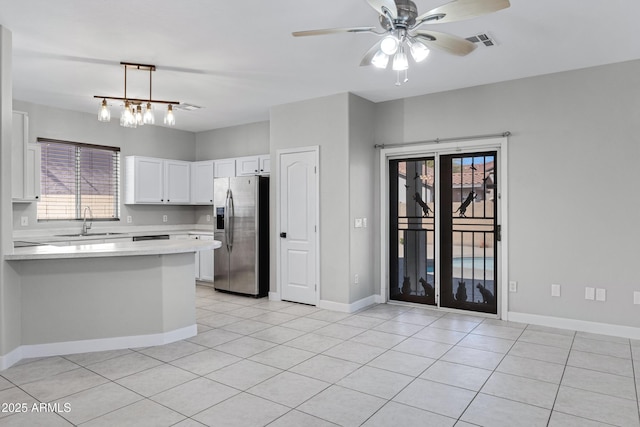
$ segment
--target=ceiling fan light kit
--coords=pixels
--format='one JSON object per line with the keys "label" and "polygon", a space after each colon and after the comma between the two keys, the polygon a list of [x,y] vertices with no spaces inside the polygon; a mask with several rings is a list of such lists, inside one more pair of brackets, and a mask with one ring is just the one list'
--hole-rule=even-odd
{"label": "ceiling fan light kit", "polygon": [[[127,128],[134,128],[148,124],[155,124],[155,118],[152,104],[163,104],[167,106],[163,123],[168,126],[175,126],[175,116],[173,112],[173,105],[180,105],[180,101],[153,100],[152,95],[152,72],[156,71],[156,66],[154,65],[121,62],[120,64],[124,66],[124,97],[104,96],[95,95],[94,98],[102,99],[98,114],[98,120],[102,122],[109,122],[111,118],[109,107],[107,100],[111,100],[124,102],[121,112],[120,119],[120,125]],[[127,97],[127,68],[149,71],[149,99],[144,99]],[[143,104],[145,104],[145,109],[143,113]]]}
{"label": "ceiling fan light kit", "polygon": [[416,4],[410,0],[366,0],[370,6],[379,13],[379,22],[384,31],[378,33],[374,27],[362,27],[336,28],[295,32],[291,34],[296,37],[341,33],[371,33],[384,37],[366,53],[359,65],[364,66],[372,65],[377,68],[386,69],[391,61],[391,69],[397,72],[396,85],[400,85],[400,72],[405,71],[404,82],[408,81],[407,74],[409,63],[406,50],[408,50],[413,61],[417,63],[423,62],[429,55],[431,47],[459,56],[464,56],[472,52],[477,47],[471,41],[449,34],[417,29],[422,25],[429,24],[454,22],[469,19],[510,7],[510,0],[456,0],[419,15]]}

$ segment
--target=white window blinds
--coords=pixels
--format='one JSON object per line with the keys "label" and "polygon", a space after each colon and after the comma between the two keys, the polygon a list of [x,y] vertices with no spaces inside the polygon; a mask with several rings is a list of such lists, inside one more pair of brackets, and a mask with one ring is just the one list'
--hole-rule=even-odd
{"label": "white window blinds", "polygon": [[94,219],[113,220],[119,219],[119,197],[120,155],[118,147],[110,147],[38,138],[41,148],[41,196],[37,209],[37,220],[71,220],[82,219],[82,212],[87,205],[91,210]]}

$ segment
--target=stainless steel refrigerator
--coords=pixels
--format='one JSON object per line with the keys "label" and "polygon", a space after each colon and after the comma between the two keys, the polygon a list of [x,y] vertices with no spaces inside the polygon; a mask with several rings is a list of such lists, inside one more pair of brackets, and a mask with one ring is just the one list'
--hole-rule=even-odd
{"label": "stainless steel refrigerator", "polygon": [[214,238],[222,242],[222,246],[214,251],[214,289],[259,297],[268,295],[269,283],[269,178],[260,176],[214,178],[214,205],[215,219]]}

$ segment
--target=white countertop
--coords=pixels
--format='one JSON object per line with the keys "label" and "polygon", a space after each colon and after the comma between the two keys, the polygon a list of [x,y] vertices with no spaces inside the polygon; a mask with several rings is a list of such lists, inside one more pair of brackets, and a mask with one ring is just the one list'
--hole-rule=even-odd
{"label": "white countertop", "polygon": [[172,254],[194,252],[221,248],[221,242],[214,240],[204,240],[186,239],[184,240],[155,240],[131,242],[84,244],[65,246],[57,246],[49,245],[15,248],[12,254],[6,254],[4,259],[9,261],[55,259],[97,258],[102,257],[136,256]]}

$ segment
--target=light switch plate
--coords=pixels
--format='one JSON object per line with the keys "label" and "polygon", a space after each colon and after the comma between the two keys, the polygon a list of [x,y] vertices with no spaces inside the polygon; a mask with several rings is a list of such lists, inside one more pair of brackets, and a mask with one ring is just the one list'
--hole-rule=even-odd
{"label": "light switch plate", "polygon": [[354,225],[355,228],[362,228],[363,223],[362,222],[362,218],[355,218]]}
{"label": "light switch plate", "polygon": [[597,302],[598,301],[606,301],[606,289],[601,288],[597,288],[595,294]]}
{"label": "light switch plate", "polygon": [[551,287],[551,296],[556,297],[560,297],[561,295],[561,288],[559,284],[552,284]]}
{"label": "light switch plate", "polygon": [[586,287],[585,290],[585,299],[590,300],[594,300],[595,298],[595,288],[590,287]]}

